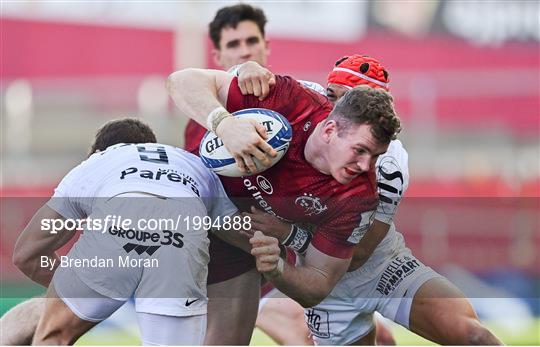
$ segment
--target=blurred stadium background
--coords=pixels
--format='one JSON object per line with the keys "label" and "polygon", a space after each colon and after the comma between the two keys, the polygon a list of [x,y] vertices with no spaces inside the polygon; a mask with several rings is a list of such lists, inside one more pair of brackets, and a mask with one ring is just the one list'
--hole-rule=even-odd
{"label": "blurred stadium background", "polygon": [[[262,8],[268,17],[267,34],[272,50],[268,65],[274,72],[324,84],[327,73],[339,56],[363,52],[380,59],[390,72],[391,88],[405,128],[401,138],[410,155],[411,184],[396,222],[417,257],[450,277],[470,295],[482,316],[508,344],[540,344],[540,262],[540,9],[538,1],[431,1],[325,2],[249,2]],[[218,8],[235,2],[20,2],[1,3],[1,197],[1,312],[43,289],[31,285],[11,264],[12,248],[17,235],[43,200],[28,198],[49,196],[57,182],[86,156],[94,131],[108,119],[137,115],[154,126],[160,142],[181,146],[185,120],[177,114],[164,89],[164,78],[175,69],[190,67],[213,67],[206,27]],[[137,343],[137,336],[117,329],[111,322],[82,341],[93,344]],[[422,341],[397,329],[398,344],[423,344]],[[269,344],[259,331],[253,343]]]}

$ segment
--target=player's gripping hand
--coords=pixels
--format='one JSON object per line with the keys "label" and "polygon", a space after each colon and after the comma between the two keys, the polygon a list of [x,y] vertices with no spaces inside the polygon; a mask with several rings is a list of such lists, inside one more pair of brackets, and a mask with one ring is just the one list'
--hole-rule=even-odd
{"label": "player's gripping hand", "polygon": [[[223,142],[225,146],[234,158],[240,170],[246,174],[252,174],[270,166],[271,162],[270,158],[277,156],[277,151],[270,146],[265,140],[268,136],[266,130],[263,126],[253,119],[239,119],[235,117],[225,117],[219,124],[216,129],[216,133]],[[257,158],[264,167],[258,169],[252,158]]]}
{"label": "player's gripping hand", "polygon": [[280,243],[283,243],[290,233],[291,229],[291,225],[288,223],[282,221],[278,218],[265,212],[258,209],[251,205],[251,213],[247,212],[242,213],[243,216],[250,218],[251,226],[251,230],[244,231],[247,233],[252,233],[248,236],[253,236],[253,233],[257,230],[262,231],[265,235],[270,236],[277,238]]}
{"label": "player's gripping hand", "polygon": [[238,85],[243,95],[253,95],[259,98],[260,101],[264,100],[267,96],[271,87],[275,85],[276,82],[274,74],[254,61],[249,61],[242,64],[239,70],[238,81]]}
{"label": "player's gripping hand", "polygon": [[254,236],[249,240],[252,247],[251,253],[256,259],[257,270],[264,275],[268,277],[272,277],[279,276],[283,271],[284,264],[282,259],[280,257],[280,250],[278,241],[275,237],[266,236],[260,231],[255,231]]}

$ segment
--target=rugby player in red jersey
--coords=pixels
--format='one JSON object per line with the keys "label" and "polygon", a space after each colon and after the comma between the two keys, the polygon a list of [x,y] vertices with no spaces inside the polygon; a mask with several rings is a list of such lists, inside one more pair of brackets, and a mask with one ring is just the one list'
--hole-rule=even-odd
{"label": "rugby player in red jersey", "polygon": [[[170,93],[183,114],[196,120],[218,134],[244,171],[257,172],[252,156],[267,164],[269,155],[274,155],[274,151],[262,138],[265,129],[250,120],[240,120],[230,116],[223,105],[231,112],[244,108],[257,107],[273,109],[288,118],[294,133],[290,149],[280,162],[262,174],[240,178],[222,178],[229,195],[244,212],[255,205],[286,220],[311,224],[314,228],[314,237],[306,252],[305,263],[297,268],[283,263],[283,272],[274,283],[279,289],[305,306],[312,306],[324,299],[347,268],[354,250],[355,240],[353,232],[367,228],[377,200],[372,167],[378,155],[385,152],[389,142],[399,130],[399,120],[395,114],[391,97],[384,90],[362,87],[349,91],[335,107],[323,96],[305,88],[291,78],[276,76],[274,85],[265,101],[250,95],[244,97],[235,77],[221,71],[189,69],[173,73],[168,82]],[[251,303],[253,298],[258,299],[258,287],[244,286],[232,292],[236,296]],[[245,319],[230,314],[230,309],[227,317],[231,323],[243,323]],[[256,308],[243,303],[244,314],[256,314]],[[235,264],[231,259],[220,259],[213,254],[214,260],[221,264]],[[237,263],[249,269],[254,261],[249,258],[250,264]],[[252,327],[243,324],[243,329],[250,331]],[[230,289],[221,294],[231,296]],[[237,344],[249,342],[236,340]],[[264,190],[261,186],[273,188]]]}
{"label": "rugby player in red jersey", "polygon": [[[391,142],[388,151],[376,162],[376,169],[380,200],[371,228],[361,238],[347,273],[337,284],[329,296],[316,306],[306,310],[306,319],[316,343],[337,345],[356,344],[374,345],[376,332],[372,317],[375,310],[419,335],[441,344],[493,345],[502,343],[481,324],[470,303],[458,288],[414,257],[405,245],[402,235],[396,230],[392,220],[408,184],[407,154],[398,139]],[[363,83],[375,88],[388,89],[388,74],[379,62],[372,58],[359,55],[355,55],[339,59],[329,75],[327,92],[330,100],[337,100],[353,87]],[[248,214],[252,219],[254,228],[279,239],[281,243],[297,251],[302,249],[309,242],[308,233],[281,221],[259,210],[253,209],[253,213]],[[260,236],[251,240],[261,244],[253,251],[268,259],[273,259],[275,268],[279,248],[275,247],[275,241],[268,237]],[[287,305],[289,311],[295,311],[295,304],[290,300],[282,299],[280,312],[284,312]],[[259,68],[261,76],[267,73],[266,69],[251,64],[251,74],[256,75]],[[259,269],[273,268],[266,260],[257,262]],[[266,247],[274,244],[273,258]],[[294,315],[289,313],[281,321]],[[275,330],[287,328],[274,326]]]}

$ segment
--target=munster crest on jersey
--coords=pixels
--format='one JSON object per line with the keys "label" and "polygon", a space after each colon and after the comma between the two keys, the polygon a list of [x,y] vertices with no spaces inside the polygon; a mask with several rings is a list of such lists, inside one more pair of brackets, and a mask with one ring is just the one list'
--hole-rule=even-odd
{"label": "munster crest on jersey", "polygon": [[295,200],[295,204],[303,208],[306,215],[309,216],[313,215],[317,215],[321,213],[326,210],[327,210],[327,206],[321,203],[319,198],[315,197],[311,194],[304,193],[303,195],[296,198]]}

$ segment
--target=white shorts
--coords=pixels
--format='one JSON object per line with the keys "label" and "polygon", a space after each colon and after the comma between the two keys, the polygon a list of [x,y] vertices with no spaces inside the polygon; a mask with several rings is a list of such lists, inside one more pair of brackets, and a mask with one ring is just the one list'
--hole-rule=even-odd
{"label": "white shorts", "polygon": [[[140,333],[143,345],[202,345],[206,329],[206,314],[180,317],[160,314],[146,313],[139,310],[141,301],[135,298],[135,306]],[[126,299],[115,299],[104,296],[96,292],[86,285],[78,278],[73,269],[67,268],[55,275],[53,282],[56,293],[75,315],[84,320],[97,323],[109,317],[125,303]]]}
{"label": "white shorts", "polygon": [[413,297],[422,284],[433,278],[443,277],[436,272],[416,259],[404,245],[401,234],[397,234],[400,239],[395,254],[384,262],[368,264],[354,271],[347,272],[337,284],[328,297],[315,307],[305,310],[306,321],[316,344],[327,345],[348,345],[367,335],[374,327],[373,315],[376,310],[387,318],[408,328],[409,324],[409,318]]}
{"label": "white shorts", "polygon": [[[139,229],[135,221],[130,228],[106,228],[103,232],[87,229],[72,248],[55,274],[55,287],[60,292],[65,292],[64,288],[70,286],[70,278],[69,269],[83,283],[101,296],[122,301],[131,297],[135,297],[137,312],[141,312],[173,316],[188,316],[206,314],[206,284],[209,242],[205,230],[186,230],[186,224],[181,221],[178,226],[161,230]],[[91,217],[105,219],[107,215],[120,216],[124,219],[139,220],[163,220],[206,215],[206,207],[197,199],[167,199],[147,197],[111,198],[97,204]],[[79,295],[76,288],[71,288],[68,295],[72,298],[93,298],[82,287]]]}

